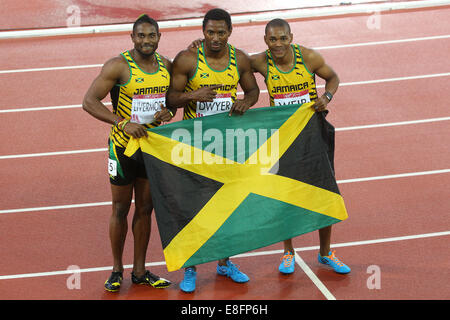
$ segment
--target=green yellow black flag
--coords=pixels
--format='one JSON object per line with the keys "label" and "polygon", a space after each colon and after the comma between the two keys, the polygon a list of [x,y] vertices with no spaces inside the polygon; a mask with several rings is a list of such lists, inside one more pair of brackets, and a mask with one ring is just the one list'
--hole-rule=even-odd
{"label": "green yellow black flag", "polygon": [[178,269],[224,258],[259,248],[334,224],[347,218],[347,212],[336,182],[333,169],[334,128],[326,121],[323,114],[314,112],[309,104],[260,108],[249,110],[242,116],[223,114],[181,121],[150,129],[147,138],[131,139],[125,154],[144,161],[150,184],[157,222],[168,271],[174,271]]}

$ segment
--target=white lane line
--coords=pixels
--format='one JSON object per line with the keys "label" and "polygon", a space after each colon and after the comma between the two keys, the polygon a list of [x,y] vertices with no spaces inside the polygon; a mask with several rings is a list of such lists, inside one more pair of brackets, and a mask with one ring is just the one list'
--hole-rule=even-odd
{"label": "white lane line", "polygon": [[0,160],[5,159],[11,159],[22,158],[35,157],[50,156],[63,155],[78,154],[83,153],[102,152],[107,151],[107,148],[98,148],[94,149],[88,149],[78,150],[62,151],[52,152],[36,153],[26,154],[10,155],[6,155],[0,156]]}
{"label": "white lane line", "polygon": [[[403,236],[385,238],[370,240],[357,241],[353,242],[336,244],[331,244],[331,248],[345,247],[352,246],[357,246],[375,244],[390,242],[419,239],[427,238],[431,237],[448,236],[450,235],[450,231],[441,231],[443,232],[438,232],[422,234]],[[307,250],[307,247],[299,250],[300,251]],[[316,248],[319,249],[319,247]]]}
{"label": "white lane line", "polygon": [[[431,74],[411,76],[388,78],[371,80],[357,81],[340,83],[340,86],[349,86],[371,84],[390,82],[403,81],[410,80],[425,79],[437,77],[443,77],[450,76],[450,72],[445,73]],[[6,109],[0,110],[0,113],[9,113],[29,111],[37,111],[50,110],[61,109],[80,108],[82,104],[75,104],[77,105],[55,106],[40,107],[30,108],[20,108]],[[264,89],[265,90],[260,90],[260,93],[268,94],[268,91]],[[326,86],[322,84],[317,86],[317,88],[323,88]],[[243,95],[244,93],[240,90],[236,95]],[[111,105],[111,102],[104,102],[105,105]]]}
{"label": "white lane line", "polygon": [[304,261],[295,251],[295,261],[305,273],[311,280],[314,284],[328,300],[336,300],[336,299],[327,288],[320,280]]}
{"label": "white lane line", "polygon": [[[450,38],[450,35],[440,35],[436,36],[432,36],[411,38],[392,40],[379,41],[367,42],[350,44],[346,44],[327,46],[315,47],[312,49],[319,50],[324,50],[346,48],[357,47],[370,46],[391,44],[412,42],[432,40],[437,40]],[[18,69],[4,70],[0,70],[0,74],[20,73],[29,72],[51,71],[64,70],[76,69],[91,68],[99,68],[103,66],[103,64],[89,64],[87,65],[61,66],[51,67],[32,68]],[[256,52],[252,53],[249,53],[250,55],[258,53]]]}
{"label": "white lane line", "polygon": [[450,120],[450,117],[443,117],[439,118],[435,118],[423,119],[407,121],[397,122],[385,123],[368,125],[354,126],[338,128],[335,128],[335,131],[345,131],[356,130],[365,129],[376,128],[385,127],[396,126],[407,125],[418,124],[434,122],[442,121],[446,121]]}
{"label": "white lane line", "polygon": [[340,184],[371,181],[380,180],[392,179],[410,177],[421,176],[426,175],[441,174],[450,173],[450,169],[443,169],[441,170],[435,170],[429,171],[415,172],[398,174],[388,175],[378,176],[359,178],[341,180],[337,180],[337,183]]}
{"label": "white lane line", "polygon": [[[19,279],[24,278],[28,278],[48,276],[54,276],[68,274],[73,274],[76,272],[72,269],[70,270],[66,270],[46,272],[35,273],[21,274],[14,275],[0,276],[0,280]],[[77,270],[77,273],[95,272],[104,271],[112,271],[112,266],[106,266],[104,267],[85,268],[83,269]],[[146,262],[145,266],[150,266],[148,267],[165,265],[164,261],[161,262],[147,263]],[[124,269],[130,269],[134,266],[131,264],[127,265],[123,265]]]}
{"label": "white lane line", "polygon": [[[330,248],[346,247],[367,245],[409,240],[420,239],[435,237],[448,236],[450,235],[450,231],[443,231],[441,232],[437,232],[413,235],[393,237],[359,241],[332,244]],[[73,274],[75,270],[61,270],[57,271],[45,272],[8,275],[1,275],[0,280],[4,280],[39,277],[46,276],[55,276],[69,274]],[[278,254],[282,254],[284,250],[270,250],[268,251],[259,251],[244,253],[232,257],[234,258],[243,258]],[[105,266],[103,267],[84,268],[79,270],[80,273],[106,271],[112,270],[112,266]],[[311,246],[309,247],[294,248],[294,250],[299,252],[317,250],[321,247],[317,246]],[[154,262],[146,263],[145,265],[150,267],[155,266],[161,266],[165,265],[165,261]],[[130,265],[124,265],[124,269],[130,269],[134,266]]]}
{"label": "white lane line", "polygon": [[[424,79],[428,78],[441,77],[450,76],[450,72],[445,73],[431,74],[426,75],[410,76],[402,77],[388,78],[375,80],[357,81],[353,82],[341,83],[340,86],[347,86],[360,85],[369,84],[380,83],[389,82],[402,81],[409,80]],[[320,87],[322,86],[317,86]]]}
{"label": "white lane line", "polygon": [[49,67],[34,68],[22,69],[0,70],[0,74],[20,73],[29,72],[49,71],[66,70],[76,69],[91,68],[96,68],[104,66],[101,64],[91,64],[89,65],[79,65],[69,66]]}
{"label": "white lane line", "polygon": [[[437,174],[441,174],[450,173],[450,169],[444,169],[442,170],[437,170],[417,172],[389,175],[369,177],[349,179],[343,180],[337,180],[337,184],[353,183],[370,181],[401,178],[420,176]],[[0,214],[17,213],[39,211],[43,211],[65,209],[87,207],[104,206],[113,204],[110,202],[97,202],[93,203],[87,203],[67,205],[63,205],[40,207],[23,208],[13,209],[8,209],[0,210]]]}
{"label": "white lane line", "polygon": [[[10,109],[0,110],[0,113],[10,113],[17,112],[36,111],[43,111],[52,110],[65,109],[80,108],[83,106],[80,104],[76,104],[74,105],[70,105],[54,106],[38,107],[22,108]],[[104,102],[104,105],[112,105],[112,103],[110,102]]]}
{"label": "white lane line", "polygon": [[29,212],[40,211],[57,210],[66,209],[81,208],[90,207],[103,206],[112,205],[111,201],[107,202],[103,202],[85,203],[78,204],[64,205],[37,207],[17,209],[0,210],[0,214],[9,213]]}
{"label": "white lane line", "polygon": [[419,37],[415,38],[411,38],[392,40],[377,41],[361,43],[348,44],[338,45],[327,46],[317,47],[313,48],[316,50],[322,50],[335,49],[366,46],[381,45],[392,44],[412,42],[420,41],[433,40],[445,39],[450,38],[450,35],[439,35],[437,36]]}

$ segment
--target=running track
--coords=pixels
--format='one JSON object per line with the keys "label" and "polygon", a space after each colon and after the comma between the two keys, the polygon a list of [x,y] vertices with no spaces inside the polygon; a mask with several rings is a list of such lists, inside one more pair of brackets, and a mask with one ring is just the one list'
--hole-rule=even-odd
{"label": "running track", "polygon": [[[281,255],[281,243],[233,258],[251,278],[250,283],[238,285],[215,274],[215,263],[198,266],[197,290],[192,294],[184,294],[178,288],[183,272],[167,273],[154,220],[148,255],[149,270],[175,282],[172,287],[162,290],[132,285],[127,268],[121,293],[111,294],[104,291],[103,283],[110,273],[111,259],[108,231],[110,193],[106,170],[106,142],[109,127],[93,119],[79,108],[83,95],[105,60],[131,46],[128,34],[0,41],[0,80],[3,88],[0,97],[1,126],[0,175],[2,180],[0,221],[0,299],[144,299],[157,300],[240,299],[307,300],[432,299],[445,300],[450,299],[448,242],[450,231],[450,151],[448,140],[450,133],[447,92],[450,85],[448,54],[450,50],[450,7],[409,11],[381,14],[381,29],[367,29],[368,15],[290,22],[296,42],[318,49],[340,76],[341,86],[330,107],[329,121],[337,128],[336,170],[337,178],[349,212],[349,219],[334,226],[332,240],[338,254],[353,270],[348,276],[341,276],[319,266],[316,259],[318,242],[317,231],[294,240],[298,255],[295,273],[287,278],[276,271]],[[234,26],[230,42],[250,53],[264,51],[263,24]],[[192,40],[202,36],[198,28],[163,31],[159,52],[172,58]],[[69,290],[66,283],[71,273],[65,270],[73,264],[81,268],[81,288]],[[381,288],[369,289],[370,266],[377,266],[381,272]],[[125,249],[124,264],[132,262],[132,239],[130,230]],[[263,91],[257,106],[268,105],[268,95]],[[261,90],[265,90],[262,80],[258,78]],[[49,68],[41,72],[35,68]]]}

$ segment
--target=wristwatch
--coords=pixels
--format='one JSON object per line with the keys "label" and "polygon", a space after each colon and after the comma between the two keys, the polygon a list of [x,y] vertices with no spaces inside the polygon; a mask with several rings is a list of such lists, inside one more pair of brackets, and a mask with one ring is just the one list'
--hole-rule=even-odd
{"label": "wristwatch", "polygon": [[328,100],[329,103],[332,99],[333,97],[333,96],[330,92],[326,91],[324,94]]}

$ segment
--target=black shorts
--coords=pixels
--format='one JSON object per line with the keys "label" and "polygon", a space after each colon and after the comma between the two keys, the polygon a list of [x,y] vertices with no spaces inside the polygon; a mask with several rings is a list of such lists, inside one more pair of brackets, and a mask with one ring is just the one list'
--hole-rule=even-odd
{"label": "black shorts", "polygon": [[120,185],[118,186],[127,185],[133,183],[136,178],[142,178],[147,179],[146,171],[143,162],[138,161],[124,155],[125,149],[114,145],[113,143],[109,142],[108,172],[110,177],[110,183],[114,185]]}

